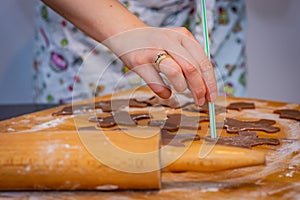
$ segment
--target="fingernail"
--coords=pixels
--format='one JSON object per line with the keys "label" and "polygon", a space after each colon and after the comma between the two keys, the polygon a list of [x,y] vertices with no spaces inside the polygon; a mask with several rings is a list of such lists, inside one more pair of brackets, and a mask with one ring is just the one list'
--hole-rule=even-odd
{"label": "fingernail", "polygon": [[205,98],[202,98],[198,99],[198,103],[201,107],[205,102]]}
{"label": "fingernail", "polygon": [[215,100],[216,102],[217,97],[217,93],[213,92],[215,93],[211,93],[210,96],[210,100],[214,102]]}

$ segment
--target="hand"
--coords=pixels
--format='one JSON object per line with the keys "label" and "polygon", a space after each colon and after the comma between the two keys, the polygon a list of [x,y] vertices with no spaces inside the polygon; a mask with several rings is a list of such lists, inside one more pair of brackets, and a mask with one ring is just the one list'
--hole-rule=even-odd
{"label": "hand", "polygon": [[[162,98],[169,98],[171,94],[171,90],[166,86],[158,72],[160,72],[164,74],[178,92],[182,92],[188,87],[191,91],[196,101],[201,105],[205,102],[205,98],[209,101],[215,101],[217,96],[217,86],[212,65],[205,55],[205,53],[200,45],[189,31],[185,28],[149,28],[141,28],[128,31],[122,33],[114,36],[102,42],[112,50],[124,63],[127,66],[141,76],[144,80],[155,93]],[[170,56],[162,59],[158,67],[156,69],[154,62],[156,59],[158,53],[166,53]]]}
{"label": "hand", "polygon": [[[143,23],[139,18],[129,11],[117,0],[88,0],[84,1],[78,0],[42,0],[48,5],[73,23],[77,27],[96,40],[104,44],[108,47],[132,70],[141,76],[154,92],[163,98],[167,98],[171,95],[171,91],[165,84],[159,74],[160,72],[166,75],[166,76],[177,91],[183,91],[188,87],[191,91],[195,99],[200,105],[204,103],[205,98],[210,101],[215,101],[217,94],[217,88],[213,69],[202,48],[190,32],[184,28],[152,28]],[[154,62],[158,53],[166,53],[171,56],[160,61],[159,66],[155,68]],[[80,12],[77,11],[80,7]]]}

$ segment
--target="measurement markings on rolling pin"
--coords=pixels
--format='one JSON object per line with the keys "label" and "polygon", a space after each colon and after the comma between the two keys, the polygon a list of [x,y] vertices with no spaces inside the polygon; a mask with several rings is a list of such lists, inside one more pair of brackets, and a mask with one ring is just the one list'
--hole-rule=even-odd
{"label": "measurement markings on rolling pin", "polygon": [[0,159],[0,166],[5,167],[25,167],[29,165],[32,165],[32,159],[27,157],[21,157],[17,156],[15,157]]}
{"label": "measurement markings on rolling pin", "polygon": [[[29,167],[38,168],[43,166],[47,166],[53,168],[59,168],[62,166],[72,166],[72,168],[80,168],[83,166],[88,166],[96,169],[98,168],[99,169],[103,167],[103,163],[97,160],[92,158],[91,159],[73,160],[75,159],[69,160],[65,160],[64,157],[60,157],[62,158],[57,157],[54,159],[49,159],[44,157],[16,156],[15,156],[10,158],[6,158],[0,157],[0,167],[11,168],[11,167],[24,168],[24,169]],[[143,167],[144,164],[142,160],[130,159],[127,161],[122,160],[124,159],[118,159],[120,160],[118,164],[121,165],[125,165],[129,167],[135,167],[139,168]]]}

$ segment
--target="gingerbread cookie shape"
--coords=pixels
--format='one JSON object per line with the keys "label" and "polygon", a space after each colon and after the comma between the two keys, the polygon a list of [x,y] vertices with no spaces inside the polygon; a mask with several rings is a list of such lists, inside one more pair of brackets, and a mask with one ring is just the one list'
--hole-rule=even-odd
{"label": "gingerbread cookie shape", "polygon": [[183,114],[169,114],[166,120],[150,120],[148,124],[150,126],[160,126],[162,130],[175,131],[176,131],[180,128],[186,129],[190,129],[194,130],[201,129],[200,122],[207,121],[209,121],[209,117],[207,116],[187,116]]}
{"label": "gingerbread cookie shape", "polygon": [[165,130],[161,130],[161,137],[162,145],[168,145],[180,147],[184,146],[184,144],[183,143],[187,141],[198,140],[200,140],[200,136],[196,134],[190,133],[183,133],[171,134],[169,131]]}
{"label": "gingerbread cookie shape", "polygon": [[205,138],[205,140],[209,141],[213,141],[217,140],[217,143],[215,144],[221,145],[239,147],[246,148],[250,148],[254,146],[262,145],[266,144],[267,145],[279,145],[280,143],[280,141],[278,139],[274,138],[258,138],[258,136],[256,132],[252,132],[242,131],[243,132],[238,132],[238,136],[220,137],[216,139],[209,138]]}
{"label": "gingerbread cookie shape", "polygon": [[88,120],[92,122],[97,122],[99,127],[103,128],[107,128],[112,127],[116,125],[135,126],[137,125],[137,121],[141,119],[148,119],[152,117],[147,113],[137,114],[131,114],[127,112],[123,111],[117,111],[119,112],[114,112],[109,116],[105,117],[102,117],[92,118]]}
{"label": "gingerbread cookie shape", "polygon": [[244,109],[255,109],[255,104],[250,102],[233,102],[235,103],[230,103],[227,107],[227,109],[241,111]]}
{"label": "gingerbread cookie shape", "polygon": [[[199,105],[194,103],[188,104],[182,108],[183,110],[193,112],[197,112],[209,114],[209,109],[207,101],[204,105],[200,106]],[[226,111],[226,107],[215,104],[215,112],[216,114],[225,113]]]}
{"label": "gingerbread cookie shape", "polygon": [[52,114],[53,116],[64,115],[71,115],[77,113],[83,113],[91,111],[95,109],[100,109],[104,112],[110,112],[118,110],[127,106],[132,107],[143,108],[148,106],[149,104],[146,102],[140,101],[136,99],[130,98],[132,99],[121,99],[107,100],[99,101],[94,104],[81,104],[70,106],[63,107],[61,110]]}
{"label": "gingerbread cookie shape", "polygon": [[118,110],[120,110],[120,108],[123,108],[127,106],[131,107],[140,108],[144,108],[148,106],[148,103],[141,101],[138,100],[133,98],[129,98],[131,99],[116,99],[104,101],[97,102],[95,105],[96,108],[101,108],[103,112],[110,112]]}
{"label": "gingerbread cookie shape", "polygon": [[299,110],[291,109],[278,109],[280,110],[275,110],[274,113],[281,115],[279,116],[280,118],[293,119],[299,121],[300,121],[300,112]]}
{"label": "gingerbread cookie shape", "polygon": [[255,121],[243,121],[230,118],[226,118],[224,122],[224,126],[227,130],[227,132],[232,133],[237,133],[240,131],[264,131],[268,133],[274,133],[279,131],[280,129],[280,128],[272,126],[273,125],[277,122],[273,120],[263,119],[262,119]]}
{"label": "gingerbread cookie shape", "polygon": [[139,100],[139,101],[150,104],[152,106],[162,106],[169,107],[175,109],[177,109],[183,107],[188,104],[192,102],[193,102],[193,98],[187,96],[183,94],[175,94],[177,95],[173,95],[168,99],[163,99],[157,96],[154,96],[148,99],[143,101]]}

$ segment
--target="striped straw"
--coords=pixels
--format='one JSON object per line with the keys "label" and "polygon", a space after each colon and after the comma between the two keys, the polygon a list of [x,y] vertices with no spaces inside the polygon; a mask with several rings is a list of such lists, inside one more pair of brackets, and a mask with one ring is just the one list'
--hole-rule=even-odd
{"label": "striped straw", "polygon": [[[201,0],[202,14],[202,18],[203,32],[204,42],[205,52],[208,59],[210,60],[210,56],[209,41],[208,30],[207,26],[207,22],[206,7],[205,0]],[[217,138],[216,130],[215,113],[215,107],[213,102],[210,102],[208,103],[209,107],[210,127],[211,138]]]}

